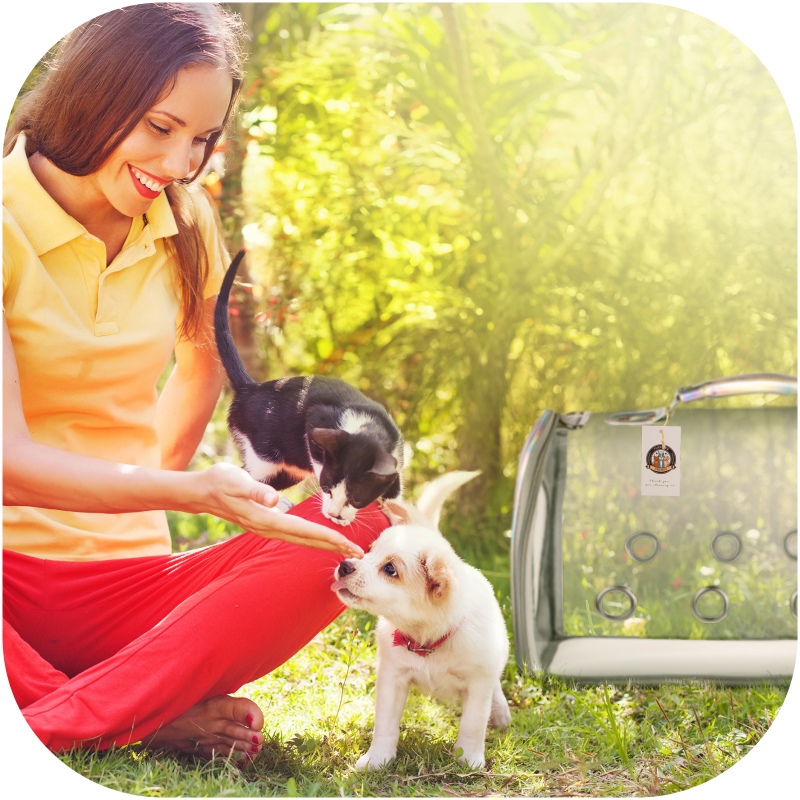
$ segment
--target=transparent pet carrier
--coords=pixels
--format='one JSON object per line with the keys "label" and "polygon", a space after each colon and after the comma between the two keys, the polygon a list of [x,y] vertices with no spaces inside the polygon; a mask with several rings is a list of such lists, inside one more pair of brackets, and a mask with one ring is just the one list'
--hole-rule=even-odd
{"label": "transparent pet carrier", "polygon": [[[715,380],[680,389],[669,408],[611,414],[544,412],[531,430],[520,456],[512,529],[511,588],[516,659],[519,665],[579,681],[630,680],[645,683],[690,679],[735,683],[790,679],[795,665],[797,630],[797,402],[768,395],[797,395],[797,379],[786,375],[756,374]],[[680,426],[681,471],[679,496],[651,496],[642,494],[643,426]],[[756,393],[765,397],[729,401],[720,399]]]}

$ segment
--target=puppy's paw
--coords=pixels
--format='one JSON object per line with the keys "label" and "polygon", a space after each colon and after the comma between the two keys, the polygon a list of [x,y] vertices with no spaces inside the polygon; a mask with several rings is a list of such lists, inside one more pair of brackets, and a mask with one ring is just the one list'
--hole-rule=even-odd
{"label": "puppy's paw", "polygon": [[511,713],[507,702],[504,701],[502,704],[493,704],[489,721],[489,726],[496,729],[503,730],[509,727],[511,720]]}
{"label": "puppy's paw", "polygon": [[[484,750],[475,750],[473,751],[465,750],[458,757],[458,761],[465,764],[473,770],[483,770],[485,766]],[[457,753],[462,749],[457,747]]]}
{"label": "puppy's paw", "polygon": [[357,761],[355,765],[356,770],[363,772],[371,769],[373,770],[377,768],[371,764],[370,758],[368,754],[363,754]]}
{"label": "puppy's paw", "polygon": [[396,753],[386,751],[382,752],[371,749],[358,760],[355,766],[358,771],[371,771],[378,770],[393,760]]}

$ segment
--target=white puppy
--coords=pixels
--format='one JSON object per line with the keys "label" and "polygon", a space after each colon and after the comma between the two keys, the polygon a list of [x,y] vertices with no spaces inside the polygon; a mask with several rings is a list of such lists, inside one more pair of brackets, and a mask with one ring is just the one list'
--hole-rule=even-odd
{"label": "white puppy", "polygon": [[382,533],[362,560],[345,560],[335,569],[333,589],[345,604],[379,616],[377,628],[378,659],[374,731],[371,747],[355,764],[358,770],[377,769],[395,758],[399,738],[400,722],[411,685],[438,699],[463,701],[456,751],[461,750],[460,760],[474,768],[485,767],[484,749],[487,724],[503,729],[509,725],[510,712],[499,681],[508,659],[509,645],[505,623],[490,582],[477,570],[459,558],[437,528],[444,499],[478,472],[454,472],[428,483],[416,507],[404,501],[387,501],[384,508],[394,525]]}

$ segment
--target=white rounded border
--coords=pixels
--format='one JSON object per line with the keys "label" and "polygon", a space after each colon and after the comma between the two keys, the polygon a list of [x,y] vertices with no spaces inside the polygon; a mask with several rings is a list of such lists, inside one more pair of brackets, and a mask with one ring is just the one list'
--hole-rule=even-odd
{"label": "white rounded border", "polygon": [[[796,39],[796,4],[781,0],[679,0],[671,3],[659,3],[702,15],[729,31],[751,49],[772,75],[784,96],[797,132],[800,124],[800,54]],[[779,714],[761,741],[747,757],[711,781],[680,793],[692,800],[714,800],[733,797],[769,797],[777,800],[793,796],[796,789],[796,742],[800,740],[800,700],[795,677]],[[103,0],[79,0],[69,3],[51,3],[36,5],[20,2],[5,4],[1,14],[5,34],[0,56],[3,60],[0,112],[4,121],[22,82],[44,52],[73,27],[104,11],[135,2],[114,3]],[[120,794],[86,780],[46,752],[20,716],[4,674],[0,678],[0,744],[3,788],[25,787],[24,795],[81,800],[100,798],[119,798]]]}

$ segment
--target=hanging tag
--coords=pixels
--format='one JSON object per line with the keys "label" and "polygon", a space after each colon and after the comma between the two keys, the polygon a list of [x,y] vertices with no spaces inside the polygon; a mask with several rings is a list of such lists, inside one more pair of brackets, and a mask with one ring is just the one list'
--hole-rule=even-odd
{"label": "hanging tag", "polygon": [[681,428],[677,426],[643,426],[642,431],[641,489],[642,495],[661,496],[680,496],[680,460]]}

